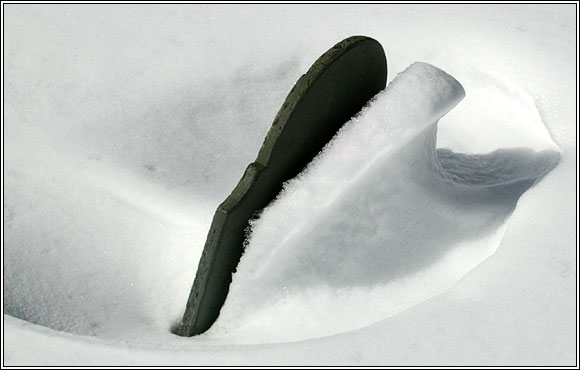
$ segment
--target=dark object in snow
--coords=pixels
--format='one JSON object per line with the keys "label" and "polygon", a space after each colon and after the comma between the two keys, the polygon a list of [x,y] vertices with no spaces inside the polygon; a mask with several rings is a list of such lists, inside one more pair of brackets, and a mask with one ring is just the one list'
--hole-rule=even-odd
{"label": "dark object in snow", "polygon": [[248,166],[242,178],[230,195],[218,208],[214,216],[199,264],[196,276],[177,335],[190,336],[202,333],[211,327],[217,318],[226,298],[231,280],[244,249],[244,243],[249,220],[272,201],[280,191],[284,182],[298,175],[332,138],[337,131],[375,95],[385,88],[387,76],[386,58],[382,46],[376,40],[362,36],[354,36],[341,41],[320,57],[292,88],[276,117],[266,137],[256,160]]}

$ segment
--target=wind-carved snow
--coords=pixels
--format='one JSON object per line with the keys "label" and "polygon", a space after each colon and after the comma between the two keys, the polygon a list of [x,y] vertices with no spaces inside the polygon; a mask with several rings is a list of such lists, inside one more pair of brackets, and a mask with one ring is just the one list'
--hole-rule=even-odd
{"label": "wind-carved snow", "polygon": [[[380,321],[443,291],[495,251],[520,193],[556,163],[558,156],[535,108],[534,102],[514,85],[472,72],[462,77],[469,96],[454,108],[464,95],[461,86],[450,76],[427,64],[415,64],[393,81],[360,115],[351,121],[302,175],[289,183],[277,202],[267,209],[254,225],[253,236],[232,283],[229,298],[211,332],[189,340],[191,344],[289,341],[347,331]],[[181,315],[215,204],[206,199],[208,186],[195,185],[189,198],[164,183],[155,182],[154,171],[135,171],[138,162],[113,156],[115,160],[53,150],[41,134],[7,142],[5,220],[4,309],[10,315],[58,330],[98,337],[164,343],[181,340],[169,333],[169,325]],[[124,147],[124,140],[152,151],[151,155],[174,161],[164,145],[132,135],[118,135],[116,147]],[[111,140],[104,129],[99,133],[108,139],[93,140],[94,134],[81,136],[76,140],[94,148]],[[211,177],[212,184],[235,180],[235,171],[223,171],[222,177]],[[172,174],[180,178],[192,167],[182,162]],[[156,130],[148,125],[159,117],[146,119],[143,137]],[[533,149],[493,149],[515,144],[529,145]],[[493,134],[507,125],[512,127],[502,140]],[[434,148],[436,139],[440,148],[442,143],[464,154]],[[177,148],[186,156],[204,149]],[[216,135],[213,140],[232,141],[228,135]],[[215,143],[216,147],[227,147],[227,143]],[[436,121],[444,115],[438,130]],[[255,137],[247,146],[257,144]]]}
{"label": "wind-carved snow", "polygon": [[492,254],[497,249],[506,228],[506,221],[524,192],[557,164],[560,154],[554,150],[536,150],[523,148],[499,149],[486,154],[455,153],[448,149],[436,149],[438,121],[466,95],[461,84],[448,74],[429,64],[415,63],[403,72],[356,117],[349,122],[300,176],[288,182],[278,199],[263,211],[259,219],[253,222],[249,242],[233,280],[227,300],[216,323],[203,338],[219,338],[246,343],[292,341],[344,332],[380,321],[443,291]]}
{"label": "wind-carved snow", "polygon": [[[4,197],[3,243],[4,365],[237,365],[505,365],[576,364],[576,158],[577,146],[575,5],[395,5],[358,6],[149,6],[9,5],[5,6],[3,131]],[[392,78],[415,60],[426,60],[451,74],[464,86],[467,96],[438,122],[437,146],[466,154],[487,154],[501,148],[561,149],[561,163],[534,187],[526,191],[503,226],[507,229],[496,252],[449,289],[371,327],[321,339],[276,345],[230,346],[238,332],[222,318],[215,329],[229,327],[229,333],[211,342],[207,336],[184,338],[169,333],[170,324],[181,318],[213,213],[253,159],[277,111],[294,82],[331,44],[362,31],[384,45]],[[342,320],[370,321],[385,315],[387,303],[395,312],[440,278],[434,271],[429,281],[409,280],[418,269],[390,281],[392,289],[372,302],[371,286],[353,285],[349,291],[362,299]],[[267,320],[282,331],[277,340],[290,340],[287,327],[309,328],[332,309],[315,312],[316,306],[294,298],[296,316],[256,317],[256,328]],[[441,266],[441,279],[459,266],[445,261],[461,261],[463,249],[453,246],[426,268]],[[236,311],[249,328],[251,317],[241,309],[263,309],[269,303],[257,301]],[[268,341],[255,329],[244,338],[249,342]],[[328,304],[336,303],[335,289],[328,291]],[[273,297],[278,306],[290,311],[284,301]],[[243,283],[236,277],[231,296]],[[321,336],[331,331],[319,325]],[[277,218],[264,216],[264,224]],[[481,248],[491,248],[484,239]]]}

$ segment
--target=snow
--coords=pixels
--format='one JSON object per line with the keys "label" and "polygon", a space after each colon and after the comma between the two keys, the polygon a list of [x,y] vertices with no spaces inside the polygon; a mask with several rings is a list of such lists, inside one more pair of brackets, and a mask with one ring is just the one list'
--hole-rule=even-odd
{"label": "snow", "polygon": [[[576,174],[575,47],[575,5],[251,5],[4,5],[4,204],[3,288],[5,365],[193,365],[197,364],[514,365],[570,365],[576,362],[575,178]],[[390,85],[325,150],[303,175],[287,184],[283,194],[258,218],[220,318],[208,333],[194,338],[178,338],[169,330],[181,317],[213,212],[238,181],[246,165],[253,160],[270,125],[291,86],[319,55],[345,37],[356,34],[369,35],[382,43],[388,57]]]}
{"label": "snow", "polygon": [[[437,122],[463,98],[464,91],[460,84],[444,72],[428,64],[415,63],[395,78],[357,118],[347,124],[303,174],[288,183],[276,203],[267,208],[253,225],[253,231],[220,317],[208,335],[257,343],[267,341],[282,342],[339,333],[365,326],[389,317],[442,291],[494,252],[504,233],[506,219],[515,206],[520,194],[557,164],[560,155],[555,151],[498,150],[484,156],[457,154],[446,150],[436,153]],[[361,315],[361,302],[368,306]]]}

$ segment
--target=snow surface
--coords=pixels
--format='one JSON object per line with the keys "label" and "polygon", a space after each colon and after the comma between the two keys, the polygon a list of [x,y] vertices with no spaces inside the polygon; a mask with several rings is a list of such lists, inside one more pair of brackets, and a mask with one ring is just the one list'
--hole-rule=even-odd
{"label": "snow surface", "polygon": [[[6,365],[352,364],[367,365],[531,364],[570,365],[576,362],[575,168],[576,164],[575,5],[263,5],[139,5],[8,5],[4,5],[4,238],[3,257],[4,359]],[[208,333],[194,338],[178,338],[168,331],[181,317],[215,207],[226,197],[255,156],[278,109],[292,85],[319,55],[341,39],[356,34],[370,35],[384,45],[391,79],[404,70],[325,150],[302,176],[288,183],[284,192],[253,226],[253,233],[220,318]],[[526,191],[533,182],[560,161],[557,167]]]}

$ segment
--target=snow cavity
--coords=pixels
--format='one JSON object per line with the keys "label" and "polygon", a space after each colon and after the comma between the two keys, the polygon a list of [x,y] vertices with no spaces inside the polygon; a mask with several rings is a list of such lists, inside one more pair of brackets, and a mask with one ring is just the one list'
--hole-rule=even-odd
{"label": "snow cavity", "polygon": [[[228,297],[216,323],[201,339],[227,340],[238,343],[281,342],[329,335],[356,329],[385,319],[443,291],[492,254],[497,249],[506,228],[506,222],[521,195],[559,162],[559,153],[547,134],[532,103],[522,91],[499,84],[493,89],[475,89],[480,108],[469,107],[450,118],[446,130],[457,129],[460,121],[470,133],[463,142],[450,142],[444,135],[439,144],[462,150],[455,152],[447,148],[436,149],[438,121],[459,103],[465,95],[462,85],[448,74],[429,64],[414,63],[398,76],[358,115],[349,121],[301,175],[286,183],[279,197],[252,223],[249,241],[232,283]],[[485,132],[489,121],[495,129],[509,128],[482,140],[477,132]],[[527,148],[511,147],[525,131]],[[487,154],[470,154],[471,147]],[[503,109],[492,110],[494,103]]]}

